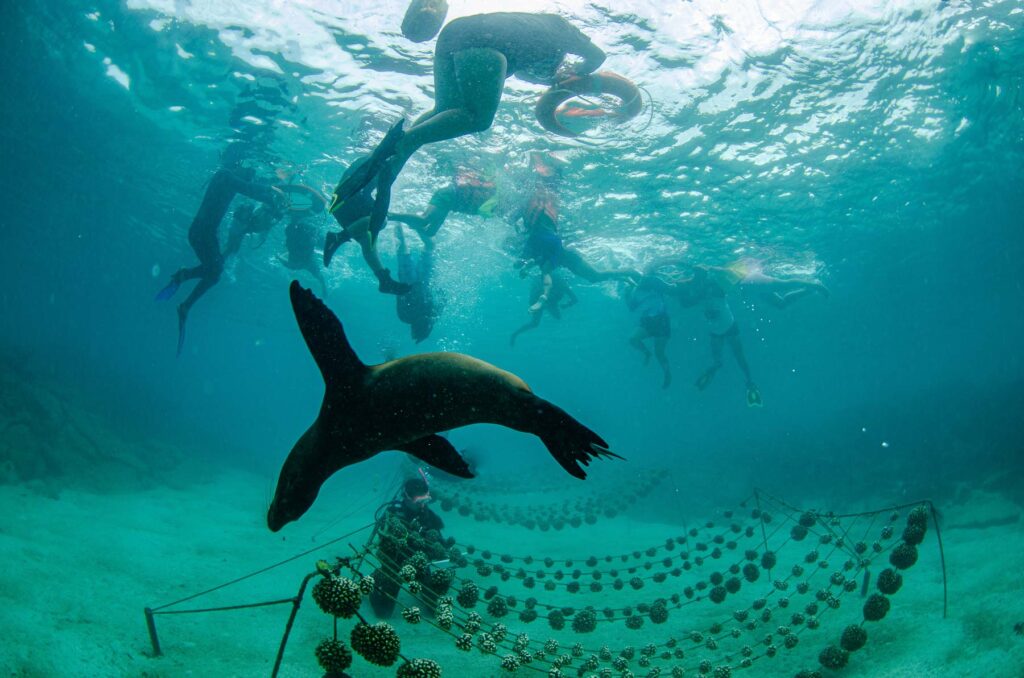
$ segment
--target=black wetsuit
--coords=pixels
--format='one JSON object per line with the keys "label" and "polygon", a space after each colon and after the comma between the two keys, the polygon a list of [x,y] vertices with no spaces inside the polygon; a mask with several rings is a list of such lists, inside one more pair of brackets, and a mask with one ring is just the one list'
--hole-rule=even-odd
{"label": "black wetsuit", "polygon": [[275,195],[270,185],[246,181],[237,174],[227,169],[221,169],[213,176],[208,185],[202,202],[189,228],[188,239],[200,262],[198,269],[204,269],[192,277],[206,277],[214,272],[218,277],[224,264],[218,236],[219,226],[236,195],[240,194],[269,205],[273,205]]}
{"label": "black wetsuit", "polygon": [[[447,547],[440,533],[444,526],[443,520],[429,508],[424,507],[415,513],[408,511],[400,500],[380,507],[377,513],[377,527],[378,531],[377,552],[381,565],[373,574],[375,587],[369,597],[373,610],[379,618],[388,618],[392,614],[401,585],[399,571],[408,559],[418,552],[422,552],[430,562],[447,559]],[[417,579],[423,586],[421,597],[428,606],[432,605],[439,596],[447,593],[447,585],[439,586],[429,567],[419,571]],[[404,541],[388,542],[386,537],[388,520],[396,519],[409,534]]]}
{"label": "black wetsuit", "polygon": [[400,321],[409,325],[414,339],[419,343],[428,337],[439,314],[431,285],[431,279],[433,263],[433,253],[426,248],[417,258],[408,252],[398,252],[398,278],[399,282],[411,285],[410,291],[396,298],[396,310]]}
{"label": "black wetsuit", "polygon": [[511,77],[518,71],[553,78],[556,70],[568,53],[591,59],[603,58],[603,53],[587,36],[561,16],[542,13],[498,12],[458,18],[447,24],[438,36],[434,59],[447,58],[459,51],[476,48],[495,49],[504,55],[507,61],[506,77]]}

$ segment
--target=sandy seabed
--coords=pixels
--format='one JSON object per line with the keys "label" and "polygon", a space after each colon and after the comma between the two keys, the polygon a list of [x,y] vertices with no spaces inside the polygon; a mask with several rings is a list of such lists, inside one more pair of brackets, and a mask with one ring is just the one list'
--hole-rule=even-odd
{"label": "sandy seabed", "polygon": [[[24,677],[269,677],[288,612],[286,605],[221,612],[157,617],[164,656],[152,657],[142,608],[173,601],[281,560],[368,524],[387,484],[379,478],[362,482],[355,477],[333,485],[306,519],[274,536],[262,523],[270,481],[240,472],[217,472],[202,484],[110,494],[66,490],[58,494],[18,485],[0,487],[0,675]],[[887,619],[869,626],[869,642],[840,674],[856,678],[975,676],[1016,678],[1024,675],[1024,637],[1014,633],[1014,624],[1024,620],[1024,530],[1017,520],[1021,508],[999,496],[975,492],[957,506],[939,507],[947,517],[944,534],[949,584],[949,618],[943,620],[941,572],[933,535],[929,533],[916,566],[907,572]],[[442,514],[459,542],[493,546],[497,550],[564,557],[642,549],[680,532],[680,526],[614,518],[590,528],[542,533]],[[173,609],[205,607],[291,598],[318,558],[351,553],[347,544],[362,545],[368,533],[364,531],[323,550]],[[584,640],[589,648],[656,642],[701,628],[723,612],[701,605],[674,612],[666,624],[631,633],[620,624],[599,624],[596,632],[581,638],[566,629],[554,635],[542,619],[526,626],[513,615],[503,619],[513,634],[525,630],[534,639]],[[497,657],[456,651],[450,638],[424,624],[411,626],[396,616],[393,622],[401,634],[406,657],[429,657],[441,662],[446,676],[503,676]],[[320,677],[311,649],[331,632],[331,623],[307,597],[300,611],[281,672],[284,677]],[[815,668],[817,654],[848,621],[823,627],[789,655],[761,661],[736,675],[791,676],[800,668]],[[573,599],[563,592],[557,604],[606,606],[628,604],[630,595],[611,592]],[[373,667],[356,657],[352,676],[392,676],[396,670]],[[858,622],[860,602],[854,600],[846,615]],[[331,505],[344,507],[343,516],[331,515]],[[648,674],[633,662],[634,673]],[[520,669],[520,675],[545,675]]]}

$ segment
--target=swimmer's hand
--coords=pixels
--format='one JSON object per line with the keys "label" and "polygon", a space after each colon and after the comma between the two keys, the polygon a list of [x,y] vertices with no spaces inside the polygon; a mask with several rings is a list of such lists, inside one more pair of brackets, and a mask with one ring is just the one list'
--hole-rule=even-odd
{"label": "swimmer's hand", "polygon": [[548,300],[547,295],[542,295],[538,298],[537,302],[530,306],[529,311],[531,313],[537,313],[541,311],[544,305]]}

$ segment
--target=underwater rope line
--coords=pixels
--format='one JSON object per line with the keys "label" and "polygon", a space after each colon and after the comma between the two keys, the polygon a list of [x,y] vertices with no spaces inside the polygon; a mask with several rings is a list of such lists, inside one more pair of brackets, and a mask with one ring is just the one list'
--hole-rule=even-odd
{"label": "underwater rope line", "polygon": [[[399,585],[400,590],[409,594],[413,599],[422,604],[427,605],[429,604],[420,596],[411,592],[406,588],[405,583],[388,571],[384,566],[383,561],[378,560],[379,568],[374,575],[382,575]],[[503,635],[501,640],[496,640],[492,637],[491,639],[495,646],[503,649],[516,651],[516,644],[509,644],[508,635]],[[455,615],[455,610],[464,611],[451,605],[450,609],[453,618],[453,622],[465,630],[466,623],[470,621],[468,614],[464,619],[460,618]],[[458,638],[458,635],[450,630],[429,619],[420,619],[429,625],[442,631],[453,638]],[[605,648],[597,650],[590,648],[584,648],[580,643],[572,648],[573,657],[577,657],[577,650],[594,655],[600,654]],[[481,621],[474,624],[474,626],[481,626],[487,623],[491,631],[496,631],[496,627],[501,626],[507,634],[507,628],[499,622],[491,622]],[[713,633],[707,640],[710,641],[725,640],[730,634],[727,629],[722,628],[716,639]],[[670,648],[676,646],[678,641],[671,639],[653,646],[658,648],[665,647]],[[767,649],[759,654],[749,656],[752,662],[763,658],[772,656]],[[525,668],[540,673],[548,673],[545,669],[532,666],[528,664],[522,664],[517,668]],[[526,643],[527,647],[532,645],[544,648],[547,644],[539,640],[528,639]],[[838,606],[826,605],[818,616],[819,618],[825,614],[838,608]],[[848,590],[840,586],[838,595],[834,596],[837,601],[853,589]],[[811,629],[809,626],[804,626],[794,631],[789,632],[798,636]],[[841,550],[838,545],[832,543],[832,549],[825,558],[830,558],[835,552]],[[674,608],[677,609],[691,603],[704,599],[704,597],[697,597],[696,599],[690,600]],[[382,592],[390,601],[398,603],[397,594],[393,595]],[[867,569],[859,566],[853,574],[854,577],[859,576],[860,572]],[[808,575],[807,580],[822,572],[822,570],[815,570]],[[770,597],[781,590],[776,587],[766,595]],[[796,576],[794,573],[779,581],[787,581]],[[483,653],[496,654],[496,650],[491,651],[480,648]],[[780,524],[772,533],[773,537],[782,527]],[[357,574],[361,573],[349,564],[350,569]],[[693,640],[697,644],[701,644],[705,642],[701,633],[702,641]],[[792,540],[787,540],[783,544],[787,543]]]}
{"label": "underwater rope line", "polygon": [[[887,511],[898,511],[923,504],[927,504],[934,525],[938,544],[943,580],[943,619],[948,618],[948,586],[946,566],[937,509],[930,498],[913,502],[904,503],[876,510],[843,514],[825,514],[815,513],[824,517],[840,519],[845,518],[854,518],[878,514]],[[781,505],[793,511],[800,511],[786,502],[769,494],[765,494]]]}
{"label": "underwater rope line", "polygon": [[[293,561],[311,554],[328,546],[332,545],[360,532],[373,527],[373,522],[339,537],[270,565],[232,580],[188,596],[184,598],[152,608],[147,608],[154,614],[171,614],[171,612],[162,612],[167,608],[192,600],[267,572]],[[232,606],[224,609],[234,609]],[[177,613],[188,612],[188,611],[177,612]]]}

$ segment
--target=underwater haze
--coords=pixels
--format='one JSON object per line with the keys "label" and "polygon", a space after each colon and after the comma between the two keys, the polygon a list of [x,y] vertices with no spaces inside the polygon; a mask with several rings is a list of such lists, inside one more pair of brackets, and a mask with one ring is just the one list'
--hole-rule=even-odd
{"label": "underwater haze", "polygon": [[[191,309],[180,354],[176,310],[191,282],[171,302],[153,300],[177,269],[196,263],[188,229],[218,169],[311,187],[329,199],[345,169],[374,148],[402,116],[411,121],[434,105],[433,41],[412,43],[400,31],[407,1],[23,0],[0,6],[3,100],[0,109],[0,555],[0,676],[427,676],[572,675],[801,676],[1024,676],[1024,606],[1018,574],[1024,566],[1024,280],[1024,7],[1016,0],[637,0],[628,2],[451,0],[445,22],[496,10],[560,14],[608,54],[602,67],[636,84],[643,106],[635,117],[611,115],[571,138],[546,131],[534,109],[547,87],[510,77],[490,129],[420,148],[394,184],[390,213],[421,213],[458,167],[487,176],[500,207],[486,214],[451,213],[433,240],[433,288],[441,309],[428,338],[416,343],[354,243],[342,244],[329,267],[320,266],[325,235],[339,227],[323,210],[314,214],[316,275],[284,265],[293,255],[283,221],[227,258],[219,283]],[[277,533],[267,529],[267,513],[283,461],[320,411],[325,383],[296,323],[288,291],[292,279],[325,299],[364,364],[433,351],[465,353],[509,371],[603,438],[620,458],[592,459],[583,482],[567,475],[537,437],[491,424],[472,425],[443,435],[470,460],[478,478],[461,481],[394,450],[334,473],[306,514]],[[378,508],[398,496],[420,467],[430,479],[430,509],[444,520],[444,549],[413,579],[396,580],[398,612],[386,622],[365,599],[358,614],[402,641],[390,664],[380,639],[358,642],[355,615],[325,614],[322,598],[305,593],[282,657],[276,657],[295,591],[323,558],[332,572],[309,583],[389,576]],[[597,269],[638,271],[598,283],[563,272],[579,302],[509,342],[513,331],[531,320],[531,284],[515,265],[529,246],[506,206],[529,199],[537,157],[554,157],[560,170],[558,232],[566,245]],[[680,291],[707,269],[741,280],[722,294],[736,323],[717,335],[707,301],[666,294],[668,387],[657,360],[631,346],[647,317],[629,306],[642,273]],[[277,605],[155,618],[162,652],[156,652],[142,609],[159,607],[316,548],[320,549],[179,607],[197,609],[276,601]],[[805,284],[804,294],[777,308],[753,279]],[[376,242],[384,265],[397,275],[398,227],[389,223]],[[239,196],[219,226],[223,240],[253,200]],[[425,388],[402,406],[434,408],[434,391]],[[325,648],[350,647],[355,658],[332,665]],[[878,578],[886,568],[903,573],[898,593]],[[745,379],[731,351],[741,341],[751,378]],[[715,341],[726,342],[720,370],[709,370]],[[429,596],[441,577],[451,605]],[[597,92],[581,106],[613,105]]]}

